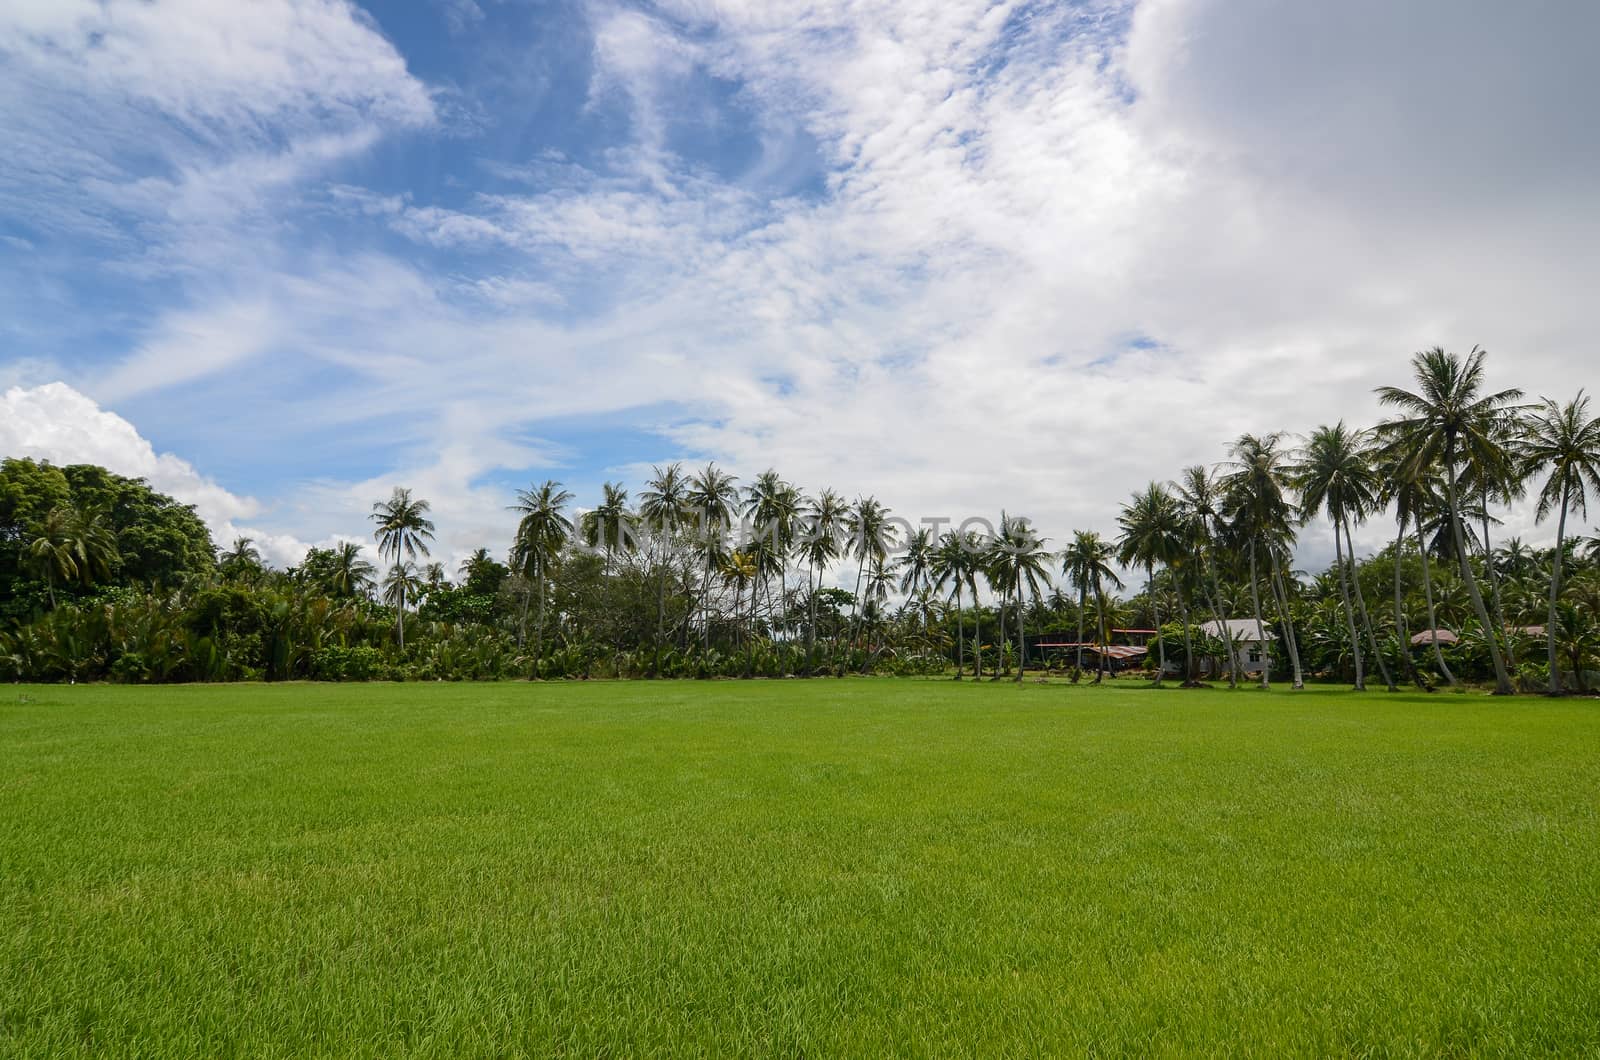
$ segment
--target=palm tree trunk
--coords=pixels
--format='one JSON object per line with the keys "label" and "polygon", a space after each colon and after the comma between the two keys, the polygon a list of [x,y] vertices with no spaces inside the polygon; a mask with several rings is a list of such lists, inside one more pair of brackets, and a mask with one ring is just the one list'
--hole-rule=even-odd
{"label": "palm tree trunk", "polygon": [[1185,658],[1184,675],[1184,685],[1188,686],[1196,682],[1197,678],[1195,671],[1191,630],[1188,607],[1183,586],[1175,576],[1174,583],[1177,590],[1177,600],[1180,612],[1180,620],[1183,625]]}
{"label": "palm tree trunk", "polygon": [[1438,626],[1431,580],[1431,567],[1427,544],[1423,531],[1421,516],[1416,519],[1416,537],[1421,560],[1429,626],[1430,641],[1436,664],[1449,685],[1453,688],[1457,688],[1457,681],[1445,661],[1438,636]]}
{"label": "palm tree trunk", "polygon": [[963,680],[965,656],[963,603],[959,576],[956,581],[955,592],[957,611],[958,645],[955,680]]}
{"label": "palm tree trunk", "polygon": [[1073,677],[1073,683],[1077,683],[1081,676],[1083,657],[1084,618],[1087,602],[1085,588],[1080,588],[1078,612],[1076,656],[1076,665]]}
{"label": "palm tree trunk", "polygon": [[1446,444],[1445,459],[1449,512],[1456,541],[1463,580],[1467,586],[1474,610],[1486,635],[1496,679],[1495,695],[1511,695],[1513,691],[1498,641],[1491,627],[1491,621],[1470,562],[1470,549],[1466,543],[1457,497],[1457,483],[1452,440]]}
{"label": "palm tree trunk", "polygon": [[404,583],[400,585],[399,604],[396,617],[397,625],[397,637],[398,647],[403,653],[404,647],[404,620],[406,596]]}
{"label": "palm tree trunk", "polygon": [[805,671],[807,677],[812,676],[814,668],[815,631],[816,623],[816,612],[815,608],[817,589],[813,584],[816,579],[816,565],[813,561],[809,566],[808,573],[808,600],[807,604],[808,616],[806,656]]}
{"label": "palm tree trunk", "polygon": [[1347,521],[1345,531],[1345,537],[1350,557],[1351,580],[1361,621],[1387,691],[1398,691],[1384,656],[1377,643],[1374,628],[1365,604],[1364,595],[1359,579],[1359,573],[1354,560],[1353,543]]}
{"label": "palm tree trunk", "polygon": [[665,636],[665,615],[666,573],[663,569],[658,580],[658,614],[657,635],[655,639],[654,661],[651,676],[659,678],[661,666],[661,654]]}
{"label": "palm tree trunk", "polygon": [[1018,668],[1015,680],[1019,683],[1023,680],[1026,656],[1026,648],[1023,601],[1019,576],[1016,592],[1016,610],[1018,641]]}
{"label": "palm tree trunk", "polygon": [[1002,675],[1005,663],[1004,656],[1004,639],[1006,635],[1006,623],[1007,595],[1003,592],[998,602],[997,625],[997,656],[992,681],[998,681]]}
{"label": "palm tree trunk", "polygon": [[840,663],[837,675],[842,678],[848,669],[848,654],[853,648],[858,636],[860,613],[860,589],[864,568],[865,555],[862,555],[858,564],[858,574],[852,598],[852,615],[849,638],[846,647],[846,660]]}
{"label": "palm tree trunk", "polygon": [[1165,663],[1164,640],[1161,629],[1160,613],[1154,583],[1153,562],[1147,562],[1147,585],[1156,634],[1158,651],[1158,668],[1154,686],[1160,688],[1165,674]]}
{"label": "palm tree trunk", "polygon": [[1217,575],[1217,563],[1206,564],[1210,585],[1210,595],[1209,604],[1216,622],[1220,638],[1224,643],[1229,669],[1229,689],[1237,688],[1240,678],[1240,668],[1237,653],[1237,646],[1233,640],[1231,628],[1227,623],[1221,607],[1220,584]]}
{"label": "palm tree trunk", "polygon": [[1304,688],[1303,671],[1286,588],[1281,571],[1281,567],[1276,550],[1270,552],[1271,566],[1271,577],[1287,648],[1290,656],[1292,671],[1292,689],[1299,690]]}
{"label": "palm tree trunk", "polygon": [[1488,508],[1488,494],[1486,488],[1483,492],[1482,541],[1487,574],[1491,590],[1491,602],[1496,628],[1495,636],[1501,639],[1508,670],[1516,668],[1515,646],[1504,616],[1499,576],[1495,565],[1490,539]]}
{"label": "palm tree trunk", "polygon": [[535,663],[536,673],[542,659],[542,638],[546,606],[545,577],[542,565],[536,584],[536,590],[539,596],[535,627],[536,636],[535,641]]}
{"label": "palm tree trunk", "polygon": [[1338,571],[1338,582],[1346,619],[1354,668],[1354,688],[1359,691],[1365,691],[1365,685],[1360,637],[1356,624],[1355,613],[1349,588],[1347,572],[1341,542],[1342,518],[1337,517],[1333,519],[1336,551],[1336,564]]}
{"label": "palm tree trunk", "polygon": [[1419,689],[1428,690],[1428,686],[1423,680],[1411,654],[1408,628],[1404,620],[1402,582],[1402,559],[1407,519],[1403,514],[1399,521],[1394,547],[1393,578],[1393,605],[1399,660],[1399,665],[1403,666],[1408,677]]}
{"label": "palm tree trunk", "polygon": [[974,681],[982,680],[981,618],[981,610],[978,605],[974,583],[973,590],[975,601],[974,613],[975,621],[974,650]]}
{"label": "palm tree trunk", "polygon": [[[1561,583],[1565,528],[1569,504],[1569,488],[1563,485],[1562,496],[1555,551],[1552,561],[1552,572],[1546,630],[1547,651],[1549,666],[1549,695],[1560,696],[1562,689],[1556,642],[1557,608]],[[1581,681],[1582,677],[1580,668],[1577,677]]]}
{"label": "palm tree trunk", "polygon": [[1098,685],[1103,682],[1106,672],[1106,659],[1105,650],[1107,646],[1106,642],[1109,638],[1105,630],[1106,622],[1104,615],[1104,595],[1097,583],[1095,587],[1096,617],[1097,655],[1097,675],[1094,683]]}
{"label": "palm tree trunk", "polygon": [[1257,641],[1262,659],[1262,667],[1259,685],[1263,689],[1270,689],[1270,657],[1264,635],[1259,589],[1256,548],[1256,542],[1251,540],[1249,557],[1251,592],[1257,636]]}

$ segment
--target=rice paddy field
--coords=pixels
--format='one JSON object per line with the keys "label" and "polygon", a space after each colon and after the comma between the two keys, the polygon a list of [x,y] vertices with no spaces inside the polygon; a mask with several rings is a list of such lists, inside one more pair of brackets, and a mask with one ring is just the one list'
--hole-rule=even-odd
{"label": "rice paddy field", "polygon": [[1301,693],[854,679],[781,682],[0,688],[0,1056],[222,1056],[1286,1054],[1476,1055],[1600,1053],[1600,708],[1594,702],[1314,690]]}

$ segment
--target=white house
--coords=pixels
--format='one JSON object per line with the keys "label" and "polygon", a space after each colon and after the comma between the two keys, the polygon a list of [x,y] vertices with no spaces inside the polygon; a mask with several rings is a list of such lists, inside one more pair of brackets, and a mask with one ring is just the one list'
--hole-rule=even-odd
{"label": "white house", "polygon": [[[1268,622],[1263,621],[1259,629],[1254,618],[1234,618],[1221,621],[1212,620],[1201,623],[1200,628],[1210,637],[1231,639],[1235,644],[1241,668],[1245,672],[1260,672],[1270,661],[1270,644],[1277,639]],[[1208,671],[1219,672],[1228,668],[1226,656],[1209,662]]]}

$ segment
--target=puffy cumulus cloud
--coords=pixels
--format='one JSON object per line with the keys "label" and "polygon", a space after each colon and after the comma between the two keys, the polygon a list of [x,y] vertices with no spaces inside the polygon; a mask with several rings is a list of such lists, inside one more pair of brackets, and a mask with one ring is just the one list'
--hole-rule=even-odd
{"label": "puffy cumulus cloud", "polygon": [[170,453],[158,453],[131,423],[63,383],[55,382],[30,388],[12,387],[0,395],[0,452],[8,456],[27,457],[59,464],[94,463],[120,475],[144,479],[155,489],[193,507],[219,544],[226,545],[238,536],[252,536],[267,561],[283,566],[300,561],[308,547],[291,534],[266,532],[244,524],[262,513],[262,506],[252,498],[238,496],[202,474],[190,462]]}

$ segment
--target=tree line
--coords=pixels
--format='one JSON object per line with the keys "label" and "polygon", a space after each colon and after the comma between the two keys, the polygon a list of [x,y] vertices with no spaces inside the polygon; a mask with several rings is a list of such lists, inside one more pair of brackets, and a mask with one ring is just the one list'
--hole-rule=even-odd
{"label": "tree line", "polygon": [[[217,552],[193,510],[100,468],[8,460],[0,470],[0,675],[22,680],[447,679],[580,676],[812,676],[875,672],[1023,679],[1029,663],[1100,682],[1109,676],[1102,646],[1129,623],[1154,630],[1150,679],[1247,681],[1247,668],[1224,620],[1246,620],[1272,655],[1256,678],[1263,686],[1285,672],[1296,688],[1311,679],[1432,687],[1482,681],[1496,690],[1582,688],[1600,650],[1600,544],[1570,531],[1600,488],[1600,424],[1582,391],[1565,403],[1487,387],[1485,352],[1456,355],[1435,347],[1411,358],[1412,384],[1376,390],[1386,417],[1370,428],[1327,424],[1298,439],[1281,432],[1240,435],[1216,464],[1196,464],[1132,493],[1110,533],[1077,529],[1054,551],[1026,518],[1008,513],[946,529],[899,518],[875,497],[804,491],[771,469],[744,483],[717,466],[658,465],[637,493],[608,482],[594,507],[576,512],[573,494],[552,480],[518,491],[511,507],[520,518],[504,560],[481,548],[451,573],[434,561],[431,505],[402,487],[372,508],[371,531],[381,569],[354,540],[311,550],[295,568],[270,570],[247,538]],[[1554,547],[1532,550],[1515,539],[1495,543],[1496,511],[1527,503],[1556,529]],[[1335,562],[1311,576],[1292,567],[1295,545],[1318,516],[1331,534]],[[1375,556],[1357,557],[1353,531],[1382,517],[1392,520],[1392,542]],[[1052,633],[1069,652],[1038,647]]]}

